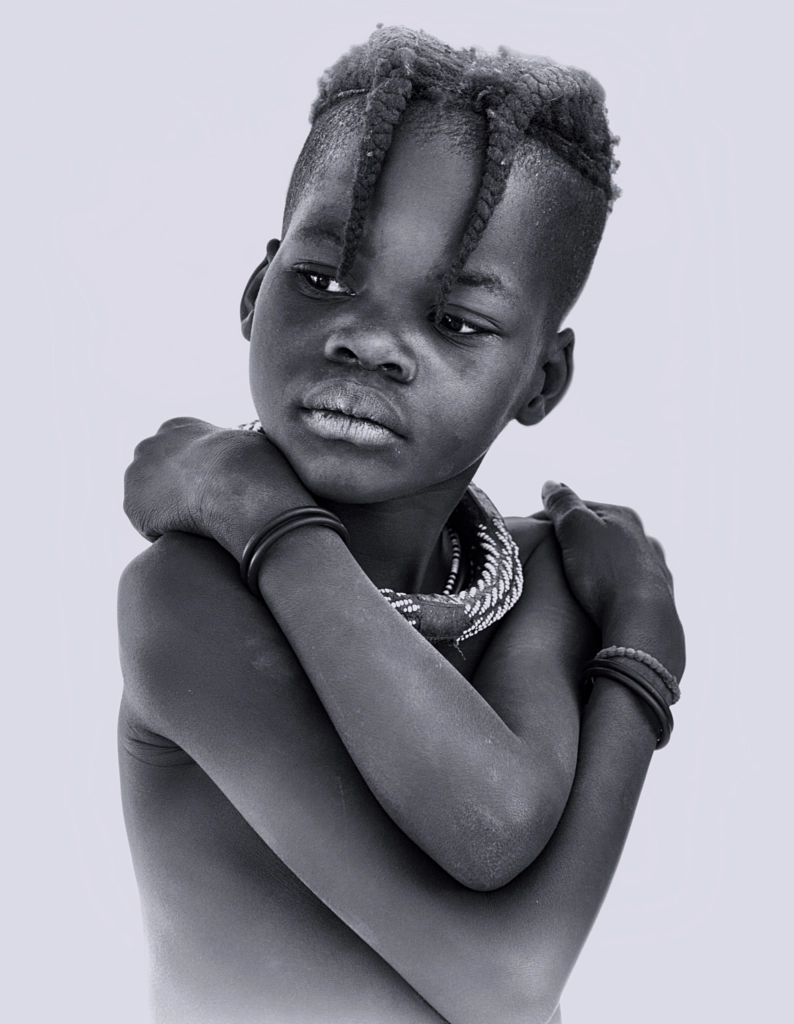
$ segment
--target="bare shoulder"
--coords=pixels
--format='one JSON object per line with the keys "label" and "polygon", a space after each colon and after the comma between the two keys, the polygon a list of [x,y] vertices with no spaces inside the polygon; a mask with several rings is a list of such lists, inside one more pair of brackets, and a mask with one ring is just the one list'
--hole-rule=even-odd
{"label": "bare shoulder", "polygon": [[524,584],[521,597],[500,631],[500,639],[513,645],[525,657],[527,645],[543,648],[545,659],[561,658],[569,663],[571,652],[589,651],[598,641],[593,624],[578,603],[569,586],[563,565],[562,552],[556,537],[553,525],[543,513],[530,516],[506,518],[505,523],[518,547],[524,571]]}
{"label": "bare shoulder", "polygon": [[523,742],[538,790],[543,794],[545,843],[558,822],[570,793],[576,768],[581,710],[580,670],[597,646],[594,627],[572,594],[565,575],[561,552],[552,524],[548,520],[531,517],[506,519],[506,525],[518,547],[523,567],[523,586],[519,600],[497,627],[475,673],[474,686]]}
{"label": "bare shoulder", "polygon": [[226,577],[233,578],[235,562],[215,541],[185,533],[166,533],[132,560],[122,573],[119,588],[119,601],[135,601],[140,599],[165,598],[169,595],[184,596],[184,591],[204,581],[214,587]]}
{"label": "bare shoulder", "polygon": [[181,533],[169,533],[158,540],[128,565],[121,576],[118,594],[118,623],[120,655],[126,695],[156,729],[158,708],[171,697],[184,699],[185,691],[198,693],[209,666],[222,660],[231,674],[239,667],[236,662],[256,657],[261,652],[250,650],[257,637],[263,649],[277,630],[262,629],[264,623],[273,622],[265,608],[241,583],[237,563],[214,540]]}
{"label": "bare shoulder", "polygon": [[223,599],[234,587],[234,562],[215,542],[199,537],[181,533],[169,533],[162,537],[134,559],[125,569],[120,580],[118,594],[118,626],[122,651],[138,654],[161,642],[174,640],[174,630],[195,628],[200,630],[208,618],[214,618],[224,605]]}
{"label": "bare shoulder", "polygon": [[524,517],[505,517],[505,524],[518,547],[522,563],[525,567],[534,554],[539,550],[544,550],[551,553],[559,550],[552,523],[541,513]]}

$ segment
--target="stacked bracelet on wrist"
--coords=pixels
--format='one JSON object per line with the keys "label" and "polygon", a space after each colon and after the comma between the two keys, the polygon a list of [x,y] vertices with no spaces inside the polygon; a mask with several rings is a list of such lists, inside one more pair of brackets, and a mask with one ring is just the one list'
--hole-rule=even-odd
{"label": "stacked bracelet on wrist", "polygon": [[273,518],[252,537],[246,545],[240,564],[241,577],[255,596],[260,596],[258,584],[259,573],[266,553],[273,544],[287,534],[303,526],[312,525],[327,527],[338,533],[347,544],[350,540],[347,531],[340,519],[332,513],[318,506],[306,506],[291,509]]}
{"label": "stacked bracelet on wrist", "polygon": [[674,703],[680,696],[677,680],[655,659],[641,651],[630,648],[614,648],[604,649],[584,667],[583,680],[591,688],[596,679],[608,679],[623,685],[641,699],[653,715],[658,728],[657,750],[669,743],[674,723],[669,704],[656,688],[632,662],[644,664],[659,678],[672,697],[670,703]]}
{"label": "stacked bracelet on wrist", "polygon": [[671,696],[670,704],[676,703],[680,698],[680,689],[677,678],[671,673],[654,657],[640,650],[619,646],[612,646],[598,652],[596,659],[623,658],[628,658],[644,664],[656,674],[669,692]]}

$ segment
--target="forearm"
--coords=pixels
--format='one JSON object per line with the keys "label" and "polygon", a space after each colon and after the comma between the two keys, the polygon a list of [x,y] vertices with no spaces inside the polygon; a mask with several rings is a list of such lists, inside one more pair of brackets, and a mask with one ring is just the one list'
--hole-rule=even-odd
{"label": "forearm", "polygon": [[488,1019],[504,1024],[548,1024],[607,893],[629,831],[656,742],[656,732],[641,703],[631,693],[608,681],[599,681],[584,714],[576,781],[561,822],[541,856],[510,884],[490,894],[448,892],[425,880],[416,888],[407,878],[405,885],[379,863],[377,891],[388,894],[389,931],[377,933],[376,948],[450,1024],[480,1024]]}
{"label": "forearm", "polygon": [[[555,834],[539,858],[512,883],[490,894],[469,893],[466,901],[425,892],[420,908],[408,898],[396,934],[411,929],[421,955],[412,962],[406,976],[450,1024],[480,1024],[485,1020],[497,1020],[502,1024],[548,1024],[607,893],[629,831],[656,742],[656,731],[641,702],[625,689],[605,680],[598,682],[584,715],[576,779],[569,801]],[[444,942],[458,952],[457,970],[444,962]],[[430,929],[441,949],[421,938]],[[450,971],[456,972],[457,992],[449,990]]]}
{"label": "forearm", "polygon": [[532,817],[541,795],[534,793],[523,744],[465,678],[386,603],[334,533],[320,529],[302,529],[282,539],[269,554],[259,578],[261,593],[313,684],[345,746],[381,805],[406,834],[457,879],[475,888],[490,887],[485,865],[498,865],[492,884],[502,884],[524,866],[512,864],[510,852],[531,843]]}
{"label": "forearm", "polygon": [[[642,703],[627,690],[606,680],[597,682],[583,719],[576,778],[566,809],[554,836],[539,858],[511,884],[485,897],[470,893],[471,905],[455,907],[458,927],[467,931],[466,959],[459,976],[467,975],[469,989],[455,1000],[434,979],[442,966],[430,956],[419,991],[453,1024],[479,1024],[484,1020],[497,1020],[502,1024],[547,1024],[559,1002],[566,983],[599,912],[622,853],[656,743],[656,730]],[[429,903],[426,916],[431,917],[438,910]],[[421,919],[416,922],[417,932],[428,923]]]}
{"label": "forearm", "polygon": [[539,858],[514,884],[491,896],[508,927],[522,925],[527,961],[541,969],[536,984],[532,985],[534,1013],[531,1021],[545,1022],[558,1004],[566,982],[601,907],[624,846],[656,744],[656,727],[640,700],[619,685],[603,679],[597,682],[584,714],[576,776],[568,804],[555,834]]}
{"label": "forearm", "polygon": [[366,788],[290,648],[268,613],[245,595],[228,563],[212,544],[175,534],[147,552],[148,558],[125,574],[120,593],[121,650],[126,692],[152,729],[179,744],[195,760],[286,866],[452,1024],[479,1024],[488,1019],[505,1024],[545,1024],[593,922],[620,855],[654,745],[655,733],[638,698],[607,681],[598,682],[584,714],[576,782],[560,824],[542,855],[512,883],[493,893],[473,892],[455,883],[399,831]]}

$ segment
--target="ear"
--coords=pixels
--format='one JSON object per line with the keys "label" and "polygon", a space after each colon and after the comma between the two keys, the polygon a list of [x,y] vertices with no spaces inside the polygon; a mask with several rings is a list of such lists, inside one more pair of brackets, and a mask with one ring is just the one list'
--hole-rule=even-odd
{"label": "ear", "polygon": [[241,331],[246,340],[250,341],[252,324],[256,301],[263,278],[269,264],[275,256],[280,244],[279,240],[274,239],[268,242],[266,249],[266,256],[253,272],[246,285],[243,293],[240,305]]}
{"label": "ear", "polygon": [[542,379],[540,390],[521,408],[515,418],[523,425],[527,426],[539,423],[560,401],[569,387],[573,373],[573,353],[575,338],[573,331],[567,328],[557,334],[548,352],[546,361],[539,369]]}

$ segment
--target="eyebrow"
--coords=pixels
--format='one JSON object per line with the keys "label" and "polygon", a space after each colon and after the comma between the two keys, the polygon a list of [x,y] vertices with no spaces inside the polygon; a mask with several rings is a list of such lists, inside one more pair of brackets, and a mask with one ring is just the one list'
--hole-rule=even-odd
{"label": "eyebrow", "polygon": [[341,229],[328,225],[307,225],[298,229],[296,233],[297,238],[304,241],[323,242],[330,242],[342,248],[344,240]]}
{"label": "eyebrow", "polygon": [[[492,293],[504,297],[509,295],[509,290],[499,276],[492,274],[463,270],[458,276],[455,283],[463,287],[482,288]],[[323,242],[330,242],[342,249],[344,244],[343,229],[329,224],[309,224],[298,229],[296,236],[300,241]],[[444,271],[439,271],[437,275],[439,282],[443,277]],[[359,245],[359,250],[365,255],[363,247]]]}
{"label": "eyebrow", "polygon": [[509,291],[501,278],[495,275],[463,270],[456,279],[456,283],[464,287],[483,288],[493,293],[503,296],[507,296]]}

